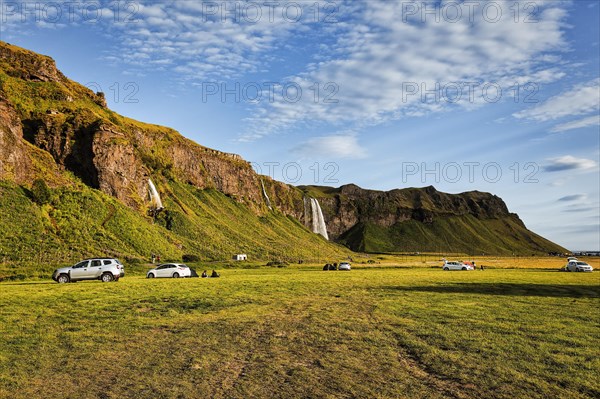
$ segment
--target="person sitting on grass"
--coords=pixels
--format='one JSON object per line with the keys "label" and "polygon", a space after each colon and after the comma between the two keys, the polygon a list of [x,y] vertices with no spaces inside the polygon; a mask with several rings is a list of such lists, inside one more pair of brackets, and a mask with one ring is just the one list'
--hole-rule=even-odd
{"label": "person sitting on grass", "polygon": [[204,270],[201,275],[202,278],[207,278],[208,276],[207,272],[208,271]]}
{"label": "person sitting on grass", "polygon": [[212,278],[216,278],[221,276],[214,270],[213,269],[211,276]]}

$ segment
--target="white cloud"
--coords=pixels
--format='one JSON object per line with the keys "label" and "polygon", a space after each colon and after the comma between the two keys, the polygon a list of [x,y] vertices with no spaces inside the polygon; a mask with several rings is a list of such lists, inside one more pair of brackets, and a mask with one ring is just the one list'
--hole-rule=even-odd
{"label": "white cloud", "polygon": [[544,170],[548,172],[556,172],[574,170],[588,170],[593,169],[597,167],[597,163],[593,160],[582,158],[577,158],[570,155],[560,157],[548,159],[549,163],[544,166]]}
{"label": "white cloud", "polygon": [[295,147],[291,151],[295,154],[309,158],[327,158],[331,159],[348,158],[354,159],[365,158],[367,154],[365,149],[360,146],[355,136],[351,135],[332,135],[312,138]]}
{"label": "white cloud", "polygon": [[591,126],[600,126],[600,115],[596,115],[587,117],[558,125],[551,129],[551,132],[555,133],[564,132],[570,130],[588,127]]}
{"label": "white cloud", "polygon": [[271,61],[270,52],[281,46],[292,33],[305,30],[307,25],[311,23],[309,8],[314,7],[314,3],[292,3],[303,5],[303,19],[298,22],[294,21],[293,8],[286,8],[289,4],[264,3],[260,2],[250,3],[234,0],[212,1],[179,1],[164,3],[145,0],[140,2],[135,14],[135,23],[114,25],[118,29],[123,31],[123,39],[116,51],[121,54],[123,63],[140,68],[147,68],[153,65],[152,61],[168,58],[171,62],[177,80],[196,82],[201,81],[234,79],[249,73],[257,72]]}
{"label": "white cloud", "polygon": [[[502,7],[500,20],[493,22],[484,10],[485,2],[470,2],[468,6],[455,2],[422,1],[418,2],[375,0],[360,2],[349,0],[319,2],[319,21],[315,20],[315,2],[281,2],[273,9],[262,2],[222,1],[185,1],[163,2],[139,0],[136,9],[121,10],[120,19],[134,11],[133,22],[116,23],[110,20],[98,25],[118,40],[112,53],[106,56],[114,63],[116,54],[121,62],[130,66],[130,72],[151,71],[158,66],[173,73],[175,80],[194,83],[238,79],[256,72],[273,71],[272,64],[282,61],[280,51],[312,54],[297,66],[290,62],[292,77],[268,77],[284,83],[296,83],[304,93],[298,102],[288,102],[279,94],[273,103],[255,105],[243,139],[256,139],[276,131],[313,123],[350,124],[358,128],[405,117],[417,117],[455,109],[471,109],[494,101],[494,87],[501,87],[506,97],[514,84],[555,82],[565,76],[559,53],[568,47],[564,39],[565,1],[535,1],[537,12],[534,23],[525,23],[526,12],[515,22],[515,1],[494,1],[493,5]],[[460,5],[463,14],[457,21],[449,21],[442,8],[448,4]],[[293,3],[303,6],[303,18],[297,22],[291,21],[284,10]],[[262,16],[252,23],[252,4],[262,5]],[[518,7],[525,11],[530,2],[524,0]],[[438,15],[427,14],[425,7],[436,10]],[[315,102],[314,85],[319,86],[319,96]],[[408,12],[407,5],[416,5],[416,12]],[[425,89],[437,91],[423,98]],[[322,20],[332,16],[335,23],[327,23]],[[102,4],[108,7],[109,1],[103,0]]]}
{"label": "white cloud", "polygon": [[[480,10],[476,11],[471,22],[467,11],[459,21],[452,23],[442,18],[437,23],[432,16],[427,17],[422,10],[415,15],[406,16],[405,2],[373,1],[361,3],[360,11],[347,16],[349,22],[337,27],[337,39],[330,51],[330,57],[289,79],[309,93],[316,83],[323,85],[333,81],[339,89],[334,98],[339,102],[332,104],[316,101],[309,95],[294,103],[285,102],[281,97],[276,103],[265,106],[249,120],[250,130],[256,138],[301,123],[316,121],[336,124],[350,122],[357,128],[409,116],[419,116],[455,109],[459,107],[470,109],[494,101],[494,86],[507,89],[517,83],[545,83],[555,81],[565,76],[565,72],[556,67],[549,68],[546,60],[550,57],[557,60],[556,52],[566,48],[562,27],[566,13],[561,2],[539,2],[538,23],[516,23],[509,12],[513,2],[494,2],[503,7],[504,18],[494,24],[485,18]],[[423,99],[423,92],[440,88]],[[430,9],[440,6],[433,3],[426,6]],[[422,17],[426,17],[426,23],[421,22]],[[425,4],[416,2],[417,7]]]}
{"label": "white cloud", "polygon": [[595,79],[576,86],[570,90],[562,93],[547,100],[543,103],[532,108],[514,114],[515,117],[529,119],[537,121],[544,121],[553,120],[568,116],[586,115],[593,112],[597,113],[600,112],[600,79]]}

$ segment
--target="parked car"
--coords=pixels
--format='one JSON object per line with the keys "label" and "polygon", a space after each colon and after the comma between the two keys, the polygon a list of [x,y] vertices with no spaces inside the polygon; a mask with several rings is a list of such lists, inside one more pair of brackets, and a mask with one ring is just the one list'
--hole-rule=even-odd
{"label": "parked car", "polygon": [[351,270],[351,266],[350,263],[346,262],[341,262],[338,266],[338,270],[344,270],[349,271]]}
{"label": "parked car", "polygon": [[147,272],[147,278],[172,278],[187,277],[191,277],[192,273],[190,268],[187,265],[178,263],[165,263]]}
{"label": "parked car", "polygon": [[95,258],[83,260],[71,267],[60,268],[55,270],[52,276],[53,280],[59,283],[65,283],[86,280],[99,280],[106,282],[116,281],[125,274],[124,267],[118,259],[110,258]]}
{"label": "parked car", "polygon": [[447,271],[452,270],[474,270],[474,267],[471,265],[456,261],[445,261],[443,266],[443,270]]}
{"label": "parked car", "polygon": [[593,267],[585,262],[579,261],[569,261],[565,267],[565,270],[569,272],[591,272],[593,271]]}

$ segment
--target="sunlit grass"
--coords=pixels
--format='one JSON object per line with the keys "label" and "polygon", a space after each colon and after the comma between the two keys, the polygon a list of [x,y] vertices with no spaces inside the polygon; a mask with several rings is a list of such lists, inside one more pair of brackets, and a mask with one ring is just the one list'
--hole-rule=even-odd
{"label": "sunlit grass", "polygon": [[315,267],[221,270],[221,279],[148,280],[129,276],[116,283],[86,282],[62,285],[51,282],[0,283],[0,397],[21,398],[328,398],[591,398],[600,396],[600,359],[598,350],[600,289],[599,274],[565,273],[543,270],[490,269],[483,272],[444,272],[437,268],[396,268],[370,265],[347,272],[322,272]]}

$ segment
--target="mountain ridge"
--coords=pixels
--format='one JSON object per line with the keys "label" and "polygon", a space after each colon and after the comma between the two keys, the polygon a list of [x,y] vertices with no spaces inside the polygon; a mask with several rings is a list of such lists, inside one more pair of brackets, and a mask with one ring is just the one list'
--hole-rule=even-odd
{"label": "mountain ridge", "polygon": [[[310,239],[311,214],[305,210],[305,196],[319,199],[331,238],[355,250],[369,251],[426,248],[425,242],[402,236],[402,224],[412,223],[427,230],[437,221],[470,216],[476,220],[477,228],[483,228],[494,220],[506,219],[522,244],[498,246],[483,242],[479,247],[500,253],[565,251],[561,247],[529,232],[516,214],[510,214],[502,199],[491,194],[476,192],[449,194],[438,192],[434,187],[398,189],[385,192],[363,189],[351,183],[338,188],[309,186],[294,187],[255,173],[250,164],[239,156],[204,147],[186,138],[171,128],[148,124],[119,115],[108,108],[103,93],[96,93],[64,76],[51,58],[0,41],[0,179],[28,188],[36,178],[44,180],[51,189],[82,190],[83,185],[115,199],[151,224],[147,217],[147,181],[152,178],[178,222],[177,226],[188,225],[187,230],[178,232],[176,250],[171,251],[174,256],[201,250],[191,242],[195,229],[209,231],[209,227],[189,222],[204,212],[219,215],[209,219],[211,226],[225,223],[227,229],[234,230],[236,222],[218,210],[220,202],[232,201],[240,205],[244,219],[260,224],[261,219],[273,215],[292,224],[273,226],[273,235],[280,227],[282,236],[298,237],[284,242],[274,238],[274,243],[254,242],[256,255],[268,253],[271,245],[279,255],[290,252],[289,258],[316,253],[313,245],[343,257],[346,251],[330,243]],[[218,246],[229,252],[241,246],[222,235],[211,247],[209,258],[219,256]],[[197,191],[211,190],[212,209],[196,202],[194,197]],[[144,256],[146,251],[130,249],[129,256]],[[314,248],[289,250],[290,246],[302,247],[309,241]],[[448,250],[464,246],[448,243]],[[434,230],[420,234],[423,241]],[[490,232],[485,241],[494,240]]]}

